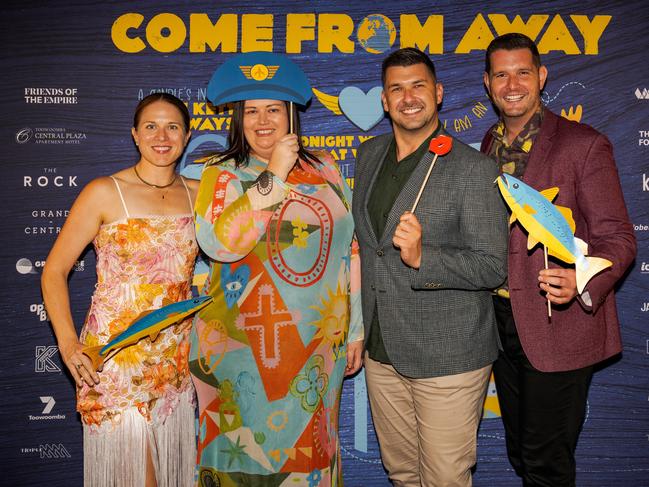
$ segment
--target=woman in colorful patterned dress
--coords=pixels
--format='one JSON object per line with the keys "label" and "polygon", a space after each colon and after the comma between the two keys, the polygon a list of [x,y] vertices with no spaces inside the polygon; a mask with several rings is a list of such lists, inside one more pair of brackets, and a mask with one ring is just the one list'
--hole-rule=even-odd
{"label": "woman in colorful patterned dress", "polygon": [[[153,342],[150,337],[122,350],[106,361],[100,371],[94,370],[88,357],[82,353],[83,347],[108,343],[110,337],[122,332],[141,312],[161,307],[165,303],[189,298],[194,261],[197,253],[192,208],[198,182],[186,180],[175,172],[175,166],[189,139],[189,113],[183,103],[173,96],[159,93],[144,98],[136,109],[132,134],[141,156],[137,164],[112,175],[92,180],[79,195],[47,260],[42,279],[43,296],[56,336],[62,358],[77,385],[77,409],[81,416],[84,432],[84,482],[86,486],[163,487],[189,486],[193,484],[195,459],[194,392],[188,369],[190,319],[164,330]],[[85,324],[78,339],[70,310],[67,277],[76,259],[91,241],[97,255],[97,283]]]}
{"label": "woman in colorful patterned dress", "polygon": [[351,192],[333,159],[327,154],[312,155],[301,146],[297,110],[293,114],[295,133],[289,133],[289,103],[271,98],[235,102],[229,137],[230,149],[208,161],[203,171],[196,206],[197,239],[201,248],[212,258],[204,292],[215,297],[212,305],[197,315],[191,337],[190,367],[199,400],[199,486],[333,486],[342,484],[338,422],[338,414],[343,377],[360,369],[363,336],[359,294],[360,270],[351,212]]}

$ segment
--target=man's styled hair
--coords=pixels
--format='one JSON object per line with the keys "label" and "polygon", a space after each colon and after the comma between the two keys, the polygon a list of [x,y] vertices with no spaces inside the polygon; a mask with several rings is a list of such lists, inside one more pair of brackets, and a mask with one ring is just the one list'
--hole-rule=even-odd
{"label": "man's styled hair", "polygon": [[533,62],[537,69],[541,66],[540,54],[536,45],[528,36],[520,33],[508,33],[495,38],[491,42],[486,50],[485,65],[485,72],[490,73],[491,66],[490,57],[493,52],[499,50],[504,50],[529,49],[532,54]]}
{"label": "man's styled hair", "polygon": [[436,76],[434,64],[428,56],[418,49],[410,47],[406,48],[402,48],[392,52],[383,60],[381,76],[382,85],[385,86],[386,72],[389,67],[397,66],[404,67],[420,64],[424,64],[428,69],[434,80],[436,80]]}

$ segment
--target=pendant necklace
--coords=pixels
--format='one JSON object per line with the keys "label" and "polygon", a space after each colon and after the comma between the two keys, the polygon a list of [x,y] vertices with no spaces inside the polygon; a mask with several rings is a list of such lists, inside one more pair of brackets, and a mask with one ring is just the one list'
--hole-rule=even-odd
{"label": "pendant necklace", "polygon": [[[159,185],[151,183],[142,178],[139,174],[135,165],[133,167],[135,174],[140,181],[146,185],[157,189],[164,189],[169,187],[174,184],[177,178],[177,174],[175,172],[173,179],[168,183],[163,185]],[[162,194],[162,199],[166,198],[164,197],[166,192]]]}

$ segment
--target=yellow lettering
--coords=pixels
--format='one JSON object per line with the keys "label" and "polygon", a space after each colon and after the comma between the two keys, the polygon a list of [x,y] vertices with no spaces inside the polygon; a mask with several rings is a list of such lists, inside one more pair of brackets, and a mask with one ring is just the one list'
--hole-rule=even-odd
{"label": "yellow lettering", "polygon": [[192,113],[195,115],[205,115],[205,109],[206,103],[204,102],[194,102],[192,106]]}
{"label": "yellow lettering", "polygon": [[509,21],[506,15],[502,14],[489,14],[488,16],[494,28],[498,35],[501,35],[509,33],[521,33],[527,35],[530,39],[535,40],[549,17],[549,15],[531,15],[527,22],[523,22],[521,17],[518,14],[511,23]]}
{"label": "yellow lettering", "polygon": [[199,119],[201,123],[199,129],[197,130],[215,130],[215,128],[210,118],[206,118],[202,119]]}
{"label": "yellow lettering", "polygon": [[220,16],[216,23],[213,24],[207,14],[190,14],[190,33],[189,48],[190,52],[195,52],[202,53],[206,52],[207,45],[213,53],[221,45],[221,52],[236,52],[237,48],[238,28],[236,14],[224,14]]}
{"label": "yellow lettering", "polygon": [[455,54],[464,53],[469,53],[473,50],[486,50],[489,44],[494,38],[494,36],[482,14],[477,14],[475,18],[458,45],[455,50]]}
{"label": "yellow lettering", "polygon": [[545,54],[551,51],[562,51],[570,55],[580,54],[580,51],[561,16],[556,14],[541,39],[537,45],[540,54]]}
{"label": "yellow lettering", "polygon": [[166,13],[155,15],[148,23],[146,29],[146,38],[150,46],[157,51],[166,53],[175,51],[182,46],[185,41],[187,32],[186,26],[181,18],[174,14]]}
{"label": "yellow lettering", "polygon": [[287,14],[286,37],[286,53],[302,53],[302,41],[311,41],[315,40],[315,14]]}
{"label": "yellow lettering", "polygon": [[229,122],[230,118],[224,117],[219,117],[221,118],[216,118],[214,119],[216,123],[216,129],[218,130],[222,130],[225,123],[227,128],[228,126],[229,128]]}
{"label": "yellow lettering", "polygon": [[359,142],[362,143],[374,137],[375,136],[368,136],[358,135]]}
{"label": "yellow lettering", "polygon": [[472,124],[467,114],[463,119],[455,119],[454,122],[454,128],[455,132],[460,132],[466,130],[472,126]]}
{"label": "yellow lettering", "polygon": [[346,14],[320,14],[318,18],[318,52],[325,52],[332,53],[334,45],[341,53],[354,53],[354,43],[350,38],[354,30],[354,24],[352,19]]}
{"label": "yellow lettering", "polygon": [[584,38],[584,54],[589,55],[597,55],[599,52],[598,43],[601,36],[608,25],[612,17],[609,15],[596,15],[591,22],[586,15],[570,15],[571,18]]}
{"label": "yellow lettering", "polygon": [[340,160],[342,160],[346,159],[347,155],[348,149],[344,148],[340,148],[339,151]]}
{"label": "yellow lettering", "polygon": [[113,24],[111,30],[111,37],[114,45],[120,50],[127,53],[136,53],[145,49],[146,45],[141,39],[140,37],[129,37],[127,32],[131,29],[137,29],[142,23],[144,19],[143,15],[136,13],[128,13],[117,18]]}
{"label": "yellow lettering", "polygon": [[273,48],[273,14],[244,14],[242,17],[242,26],[241,51],[246,52],[257,51],[272,52]]}
{"label": "yellow lettering", "polygon": [[346,178],[346,181],[349,187],[353,190],[354,186],[354,178]]}
{"label": "yellow lettering", "polygon": [[199,127],[202,120],[201,118],[191,118],[190,121],[190,130],[198,130]]}
{"label": "yellow lettering", "polygon": [[422,51],[427,51],[432,54],[443,54],[443,15],[430,15],[423,26],[420,23],[417,16],[413,14],[404,14],[400,16],[400,47],[416,47]]}
{"label": "yellow lettering", "polygon": [[478,101],[472,109],[472,111],[476,117],[480,119],[481,118],[487,113],[488,109],[483,103],[479,102]]}

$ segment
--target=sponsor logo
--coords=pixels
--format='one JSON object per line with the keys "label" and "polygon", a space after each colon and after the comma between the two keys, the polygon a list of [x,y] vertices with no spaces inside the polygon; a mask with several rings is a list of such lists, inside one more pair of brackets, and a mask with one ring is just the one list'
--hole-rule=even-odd
{"label": "sponsor logo", "polygon": [[61,372],[60,367],[53,361],[53,357],[58,354],[58,346],[35,346],[35,372],[39,373],[54,372]]}
{"label": "sponsor logo", "polygon": [[33,219],[33,224],[24,227],[24,233],[31,236],[42,235],[55,235],[59,233],[65,219],[69,214],[69,210],[57,209],[35,209],[31,211],[31,216]]}
{"label": "sponsor logo", "polygon": [[634,224],[634,229],[636,232],[645,231],[649,231],[649,225],[643,224]]}
{"label": "sponsor logo", "polygon": [[[34,274],[38,273],[37,269],[43,268],[46,262],[45,260],[37,260],[33,262],[27,258],[20,258],[16,264],[16,269],[18,273],[23,275],[30,274]],[[73,269],[76,272],[81,272],[85,271],[85,260],[81,260],[75,262]]]}
{"label": "sponsor logo", "polygon": [[[640,310],[643,312],[648,312],[649,310],[649,302],[644,302]],[[648,354],[649,352],[649,340],[647,341],[648,345]]]}
{"label": "sponsor logo", "polygon": [[39,445],[40,451],[40,458],[71,458],[70,454],[64,446],[60,443],[56,444],[43,444]]}
{"label": "sponsor logo", "polygon": [[30,127],[19,129],[16,133],[15,139],[17,143],[24,144],[30,141],[35,144],[61,145],[62,144],[79,144],[87,138],[87,133],[62,127],[43,127],[31,128]]}
{"label": "sponsor logo", "polygon": [[40,322],[46,321],[49,319],[45,308],[43,303],[34,303],[29,305],[29,311],[33,313],[38,317]]}
{"label": "sponsor logo", "polygon": [[42,87],[31,87],[27,88],[24,88],[24,99],[26,104],[78,104],[78,89],[70,87],[65,88],[57,87],[44,88]]}
{"label": "sponsor logo", "polygon": [[71,455],[62,443],[56,444],[41,444],[37,447],[29,447],[21,448],[20,451],[23,454],[39,454],[40,458],[58,459],[63,458],[71,458]]}
{"label": "sponsor logo", "polygon": [[642,178],[642,191],[645,192],[649,192],[649,178],[646,173],[643,173]]}
{"label": "sponsor logo", "polygon": [[648,90],[645,88],[644,87],[641,91],[638,87],[635,91],[635,95],[637,99],[649,99],[649,90]]}
{"label": "sponsor logo", "polygon": [[649,263],[647,262],[642,262],[640,269],[640,272],[643,274],[649,274]]}
{"label": "sponsor logo", "polygon": [[16,269],[19,274],[37,274],[36,268],[44,265],[45,261],[35,261],[33,264],[30,259],[26,258],[20,258],[16,264]]}
{"label": "sponsor logo", "polygon": [[18,131],[15,136],[15,139],[18,144],[23,144],[27,142],[32,139],[33,135],[34,134],[33,129],[26,127],[28,128],[23,128]]}
{"label": "sponsor logo", "polygon": [[40,400],[44,405],[40,415],[28,415],[28,419],[31,421],[56,420],[63,420],[67,417],[63,414],[50,414],[52,411],[56,403],[55,399],[51,396],[40,396]]}
{"label": "sponsor logo", "polygon": [[639,130],[639,134],[638,143],[639,146],[649,146],[649,130]]}
{"label": "sponsor logo", "polygon": [[60,188],[78,187],[77,180],[77,176],[72,176],[68,175],[64,176],[58,174],[58,168],[44,168],[43,171],[44,174],[35,176],[29,175],[23,175],[23,188],[47,188],[51,187]]}
{"label": "sponsor logo", "polygon": [[55,406],[56,402],[52,396],[41,396],[40,398],[41,402],[45,404],[45,406],[41,414],[49,414],[53,408]]}

